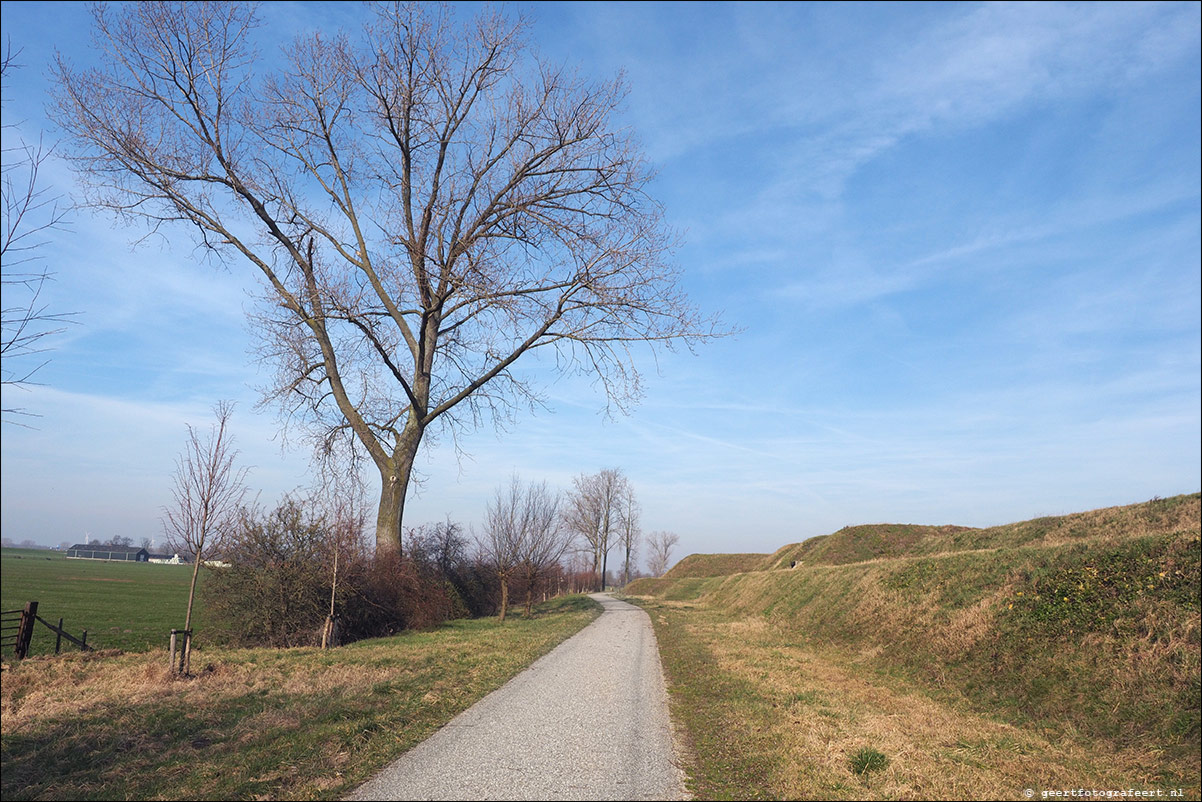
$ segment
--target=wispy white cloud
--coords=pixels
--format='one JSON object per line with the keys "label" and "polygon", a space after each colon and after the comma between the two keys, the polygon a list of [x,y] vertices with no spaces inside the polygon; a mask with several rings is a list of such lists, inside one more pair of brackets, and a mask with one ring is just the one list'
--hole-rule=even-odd
{"label": "wispy white cloud", "polygon": [[[1105,87],[1108,92],[1142,79],[1165,66],[1193,56],[1197,48],[1197,7],[1184,4],[1061,4],[991,3],[959,8],[946,22],[927,29],[917,40],[895,50],[870,54],[875,73],[863,85],[847,88],[842,114],[826,113],[832,124],[796,152],[788,174],[827,199],[839,195],[848,176],[861,166],[908,136],[930,131],[977,126],[1013,115],[1033,104],[1056,102]],[[805,107],[796,110],[801,123],[814,113]]]}
{"label": "wispy white cloud", "polygon": [[[1028,246],[1045,244],[1068,236],[1082,236],[1163,210],[1195,203],[1201,195],[1197,187],[1182,181],[1143,187],[1122,195],[1109,194],[1072,198],[1050,214],[1021,209],[1010,210],[987,221],[988,228],[963,241],[943,245],[935,251],[894,263],[871,262],[863,254],[853,254],[850,260],[834,262],[811,271],[807,277],[764,290],[767,294],[799,302],[810,308],[836,308],[865,303],[906,291],[945,276],[950,272],[993,270],[1000,257],[1012,259]],[[1144,258],[1158,252],[1156,229],[1146,229],[1139,234],[1141,242],[1127,246],[1142,247]],[[1186,217],[1160,225],[1178,240],[1193,223]],[[1024,255],[1019,258],[1025,262],[1030,258]]]}
{"label": "wispy white cloud", "polygon": [[[39,417],[26,419],[26,427],[6,423],[0,447],[5,471],[2,511],[4,532],[56,542],[78,536],[85,530],[108,536],[120,533],[137,539],[159,535],[161,510],[170,502],[170,484],[176,456],[184,445],[188,423],[203,431],[212,420],[211,401],[159,402],[66,391],[49,387],[34,387],[20,397],[23,405],[38,412]],[[273,422],[241,404],[234,413],[233,432],[241,463],[250,468],[253,486],[264,491],[265,501],[306,483],[307,455],[281,454]],[[10,389],[5,389],[5,405],[10,404]]]}

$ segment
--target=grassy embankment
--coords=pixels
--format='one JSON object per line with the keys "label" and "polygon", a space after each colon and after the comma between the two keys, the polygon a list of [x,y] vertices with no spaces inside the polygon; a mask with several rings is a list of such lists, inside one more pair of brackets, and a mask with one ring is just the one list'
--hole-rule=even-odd
{"label": "grassy embankment", "polygon": [[[192,567],[188,566],[67,559],[62,552],[45,550],[6,548],[0,551],[0,610],[21,610],[28,601],[39,601],[39,616],[54,624],[62,617],[66,631],[78,637],[86,628],[89,642],[94,648],[142,651],[154,648],[167,649],[171,628],[182,628]],[[53,654],[55,634],[38,623],[31,644],[31,654]],[[193,616],[203,632],[203,612],[199,610]],[[75,646],[63,641],[63,651],[75,650]]]}
{"label": "grassy embankment", "polygon": [[3,674],[0,735],[3,799],[337,799],[595,618],[601,609],[588,597],[574,595],[538,605],[534,619],[511,617],[502,627],[493,619],[453,621],[435,630],[361,642],[327,652],[316,649],[202,649],[192,657],[196,678],[178,681],[168,676],[165,654],[78,654],[30,659]]}
{"label": "grassy embankment", "polygon": [[626,592],[643,596],[657,629],[675,714],[693,748],[689,768],[693,791],[702,798],[1027,798],[1024,790],[1146,789],[1198,799],[1200,751],[1199,494],[985,529],[885,525],[849,528],[753,559],[743,554],[731,559],[741,572],[707,576],[721,561],[711,554],[686,559],[663,579],[633,582]]}

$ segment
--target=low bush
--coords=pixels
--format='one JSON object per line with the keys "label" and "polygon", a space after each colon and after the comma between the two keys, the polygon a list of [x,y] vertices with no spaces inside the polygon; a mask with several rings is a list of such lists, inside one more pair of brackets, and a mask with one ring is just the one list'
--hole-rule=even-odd
{"label": "low bush", "polygon": [[[220,640],[241,646],[264,645],[284,647],[313,645],[315,633],[318,640],[329,604],[333,550],[329,548],[325,521],[306,512],[299,502],[289,499],[269,513],[245,509],[226,555],[230,566],[211,570],[203,586],[203,600],[210,624]],[[362,570],[358,559],[353,566],[344,566],[344,573],[356,573]],[[351,583],[344,582],[343,602]]]}

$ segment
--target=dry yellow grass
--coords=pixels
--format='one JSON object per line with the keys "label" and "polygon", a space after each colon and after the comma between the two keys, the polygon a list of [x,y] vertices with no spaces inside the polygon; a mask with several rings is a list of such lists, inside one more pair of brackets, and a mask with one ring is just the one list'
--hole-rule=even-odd
{"label": "dry yellow grass", "polygon": [[[1115,752],[1103,754],[1071,742],[1052,742],[1039,735],[933,700],[910,688],[892,687],[879,676],[865,677],[845,655],[819,654],[814,649],[783,644],[766,631],[757,638],[743,628],[726,635],[720,626],[714,633],[715,653],[722,668],[755,683],[764,697],[776,696],[787,702],[774,710],[767,732],[782,745],[785,761],[773,774],[781,798],[807,798],[842,789],[859,798],[892,798],[1001,799],[1015,797],[1023,788],[1048,789],[1078,787],[1119,788],[1155,777],[1158,762],[1147,754]],[[886,769],[863,780],[850,770],[850,756],[864,746],[882,751],[891,760]],[[772,650],[772,659],[764,660],[765,650]]]}
{"label": "dry yellow grass", "polygon": [[193,679],[179,679],[169,672],[164,654],[145,653],[122,655],[98,653],[48,658],[33,658],[16,671],[5,672],[3,693],[0,697],[0,732],[7,735],[22,732],[26,726],[47,719],[85,716],[92,712],[132,699],[141,705],[157,702],[202,706],[212,700],[269,691],[290,694],[335,694],[353,696],[369,691],[376,683],[393,680],[401,669],[358,664],[333,666],[307,658],[321,653],[315,649],[286,649],[287,660],[232,663],[220,658],[206,665],[203,651],[193,653],[201,667]]}
{"label": "dry yellow grass", "polygon": [[[1198,798],[1199,786],[1171,789],[1163,785],[1161,757],[1155,749],[1112,749],[1089,738],[1055,735],[994,720],[946,699],[937,699],[902,680],[879,673],[857,654],[814,644],[800,644],[764,619],[731,619],[700,609],[658,604],[657,624],[687,629],[686,637],[709,652],[724,680],[744,689],[727,701],[735,710],[723,719],[730,729],[725,736],[743,752],[742,759],[763,764],[764,788],[742,790],[747,798],[804,799],[1024,799],[1023,792],[1083,788],[1120,790],[1129,788],[1178,790],[1187,798]],[[852,772],[850,757],[865,746],[880,751],[890,759],[887,768],[861,776]]]}

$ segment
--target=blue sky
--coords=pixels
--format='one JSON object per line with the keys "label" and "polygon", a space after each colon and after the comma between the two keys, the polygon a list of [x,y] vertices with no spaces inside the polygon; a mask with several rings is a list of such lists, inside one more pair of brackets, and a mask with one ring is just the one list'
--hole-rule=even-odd
{"label": "blue sky", "polygon": [[[1200,414],[1200,8],[1199,4],[538,4],[527,8],[534,48],[600,79],[624,70],[631,90],[623,121],[636,129],[658,174],[652,189],[684,241],[677,254],[691,299],[741,332],[698,350],[646,359],[646,396],[628,416],[605,417],[603,395],[587,379],[565,378],[545,386],[549,410],[522,416],[502,434],[489,427],[428,449],[419,459],[422,483],[406,511],[408,524],[450,517],[477,526],[489,496],[512,472],[566,489],[575,474],[619,466],[631,477],[642,504],[644,530],[669,529],[681,534],[680,552],[766,551],[850,524],[886,521],[983,526],[1199,490]],[[252,362],[245,315],[256,283],[247,265],[224,270],[198,261],[187,231],[131,249],[134,232],[84,209],[42,249],[56,280],[46,295],[54,309],[79,312],[78,323],[56,338],[38,387],[3,398],[41,415],[27,428],[5,424],[2,442],[3,535],[49,543],[118,534],[155,537],[186,423],[204,426],[217,399],[235,398],[237,443],[265,500],[307,483],[308,454],[281,441],[273,411],[254,409],[261,368]],[[42,115],[48,61],[55,48],[86,64],[89,20],[84,4],[3,3],[3,28],[26,65],[5,88],[4,116],[29,140],[56,137]],[[263,9],[272,36],[356,24],[357,5],[270,3]],[[55,161],[45,175],[55,192],[73,192],[69,168]]]}

